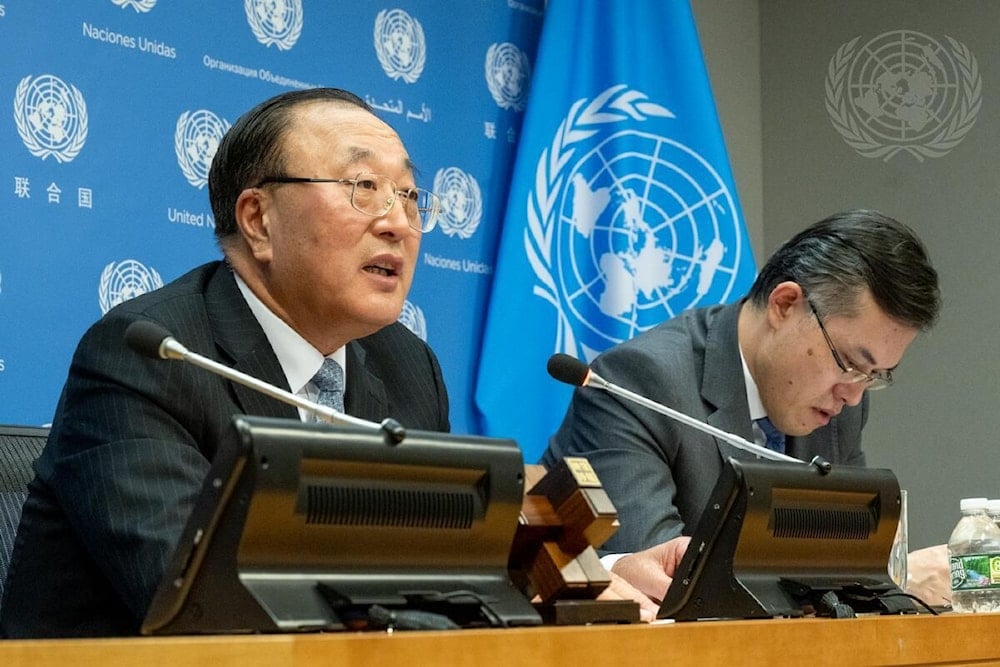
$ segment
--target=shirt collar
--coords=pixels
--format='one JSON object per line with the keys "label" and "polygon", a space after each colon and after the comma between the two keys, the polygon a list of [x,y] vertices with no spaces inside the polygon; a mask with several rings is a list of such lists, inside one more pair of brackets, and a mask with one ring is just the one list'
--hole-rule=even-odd
{"label": "shirt collar", "polygon": [[[269,342],[284,373],[292,393],[300,393],[319,369],[325,357],[299,334],[270,310],[253,292],[235,270],[233,274],[239,289]],[[346,359],[345,346],[328,355],[346,369]]]}
{"label": "shirt collar", "polygon": [[751,421],[753,422],[768,415],[767,414],[761,400],[758,388],[750,372],[741,347],[740,349],[740,356],[744,376],[747,399]]}

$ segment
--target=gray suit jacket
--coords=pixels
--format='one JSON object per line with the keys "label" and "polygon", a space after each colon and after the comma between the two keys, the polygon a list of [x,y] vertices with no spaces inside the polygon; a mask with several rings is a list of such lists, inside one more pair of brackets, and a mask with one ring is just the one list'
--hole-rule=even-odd
{"label": "gray suit jacket", "polygon": [[[9,636],[136,635],[161,574],[190,513],[212,459],[229,436],[231,415],[242,414],[299,419],[296,408],[182,362],[147,359],[125,347],[124,331],[132,321],[143,319],[160,323],[191,350],[288,390],[288,385],[273,350],[238,289],[229,267],[216,261],[194,270],[159,290],[133,299],[112,310],[84,335],[75,353],[47,444],[37,463],[14,546],[0,618],[0,629]],[[449,431],[448,401],[438,362],[426,344],[398,323],[347,346],[345,409],[350,414],[377,422],[391,416],[410,429]]]}
{"label": "gray suit jacket", "polygon": [[[727,457],[753,458],[729,444],[667,417],[594,388],[577,388],[563,423],[540,461],[549,466],[563,456],[583,456],[588,458],[618,511],[621,527],[604,546],[602,552],[634,552],[694,531]],[[611,382],[751,441],[753,437],[737,338],[738,304],[688,311],[598,356],[592,365],[596,373]],[[867,396],[858,407],[845,409],[830,424],[804,437],[788,437],[786,453],[807,461],[817,454],[833,463],[864,465],[860,434],[867,418]]]}

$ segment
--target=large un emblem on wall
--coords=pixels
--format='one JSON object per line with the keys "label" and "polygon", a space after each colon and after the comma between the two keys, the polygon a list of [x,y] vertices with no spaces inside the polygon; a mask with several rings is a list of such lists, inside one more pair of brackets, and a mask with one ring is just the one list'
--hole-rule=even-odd
{"label": "large un emblem on wall", "polygon": [[909,153],[918,160],[945,155],[961,141],[973,126],[981,106],[982,80],[976,59],[966,46],[946,36],[947,46],[927,35],[909,30],[900,30],[881,34],[858,48],[859,36],[841,46],[829,63],[826,85],[826,107],[835,128],[848,144],[863,156],[888,160],[900,152]]}
{"label": "large un emblem on wall", "polygon": [[29,76],[21,80],[15,93],[14,116],[18,132],[24,144],[31,154],[44,160],[52,155],[60,163],[72,161],[79,153],[86,142],[88,131],[87,108],[82,94],[75,86],[69,85],[56,76],[46,74],[33,78]]}
{"label": "large un emblem on wall", "polygon": [[[690,307],[725,302],[731,295],[742,253],[751,251],[742,245],[742,233],[731,191],[708,161],[685,145],[643,125],[653,117],[670,117],[674,114],[624,86],[612,87],[593,100],[577,101],[538,163],[536,183],[547,183],[551,190],[538,186],[529,198],[525,249],[539,281],[534,290],[557,307],[559,320],[555,350],[591,359],[606,347],[631,338]],[[549,165],[565,165],[553,174]]]}

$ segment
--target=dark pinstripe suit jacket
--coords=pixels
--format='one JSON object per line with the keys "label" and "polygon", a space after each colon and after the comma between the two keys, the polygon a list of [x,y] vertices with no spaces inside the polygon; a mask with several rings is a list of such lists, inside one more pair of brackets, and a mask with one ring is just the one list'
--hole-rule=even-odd
{"label": "dark pinstripe suit jacket", "polygon": [[[185,523],[219,443],[225,442],[233,413],[299,419],[296,409],[187,364],[147,359],[128,349],[124,342],[125,327],[139,318],[160,323],[189,348],[270,383],[289,389],[276,357],[237,287],[229,267],[217,261],[198,268],[161,289],[129,301],[112,310],[85,334],[75,354],[46,447],[38,460],[15,543],[0,618],[0,628],[9,636],[135,635],[159,579]],[[347,346],[345,402],[348,413],[377,422],[390,416],[412,429],[449,431],[448,401],[438,362],[429,347],[398,323]]]}
{"label": "dark pinstripe suit jacket", "polygon": [[[727,443],[647,409],[592,388],[577,388],[562,426],[552,439],[541,461],[548,466],[563,456],[586,456],[617,509],[621,527],[604,546],[604,552],[634,552],[694,531],[727,457],[744,458],[751,456]],[[688,311],[598,356],[591,366],[603,378],[731,433],[754,440],[737,337],[737,324],[740,304]],[[826,426],[804,437],[788,437],[786,444],[788,454],[807,461],[818,454],[833,463],[865,465],[860,436],[867,417],[868,397],[859,406],[845,409]]]}

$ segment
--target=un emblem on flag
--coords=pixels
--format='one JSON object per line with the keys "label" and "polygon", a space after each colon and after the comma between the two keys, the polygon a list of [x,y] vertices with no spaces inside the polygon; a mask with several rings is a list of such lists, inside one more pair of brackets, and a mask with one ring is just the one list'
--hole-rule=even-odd
{"label": "un emblem on flag", "polygon": [[619,84],[593,99],[577,101],[559,127],[552,145],[541,154],[536,171],[536,188],[528,197],[528,224],[524,235],[525,251],[538,280],[534,290],[557,307],[559,320],[556,350],[590,359],[609,346],[627,340],[690,307],[726,302],[737,281],[741,255],[751,251],[742,245],[741,225],[732,193],[712,165],[693,149],[659,131],[653,119],[674,116],[669,110],[649,101],[644,95]]}
{"label": "un emblem on flag", "polygon": [[82,94],[75,86],[69,85],[56,76],[46,74],[33,78],[29,76],[21,80],[15,93],[14,114],[17,130],[24,144],[33,155],[45,159],[52,155],[59,163],[72,161],[82,149],[87,139],[88,129],[87,107]]}
{"label": "un emblem on flag", "polygon": [[907,152],[918,160],[945,155],[961,141],[974,124],[982,103],[982,80],[975,57],[966,46],[947,36],[948,47],[929,36],[909,29],[882,33],[858,48],[859,36],[842,45],[830,60],[826,82],[826,107],[834,127],[844,140],[862,156],[887,160],[901,152]]}

